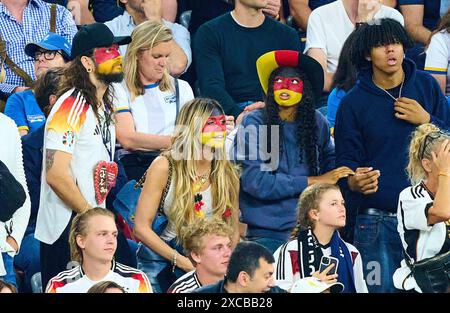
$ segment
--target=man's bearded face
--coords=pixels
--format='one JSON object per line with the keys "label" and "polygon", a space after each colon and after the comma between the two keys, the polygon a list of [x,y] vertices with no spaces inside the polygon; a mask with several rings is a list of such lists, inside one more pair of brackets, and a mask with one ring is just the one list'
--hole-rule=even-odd
{"label": "man's bearded face", "polygon": [[97,77],[102,81],[108,84],[110,83],[122,81],[123,77],[122,58],[119,51],[119,45],[115,44],[109,47],[95,48],[93,57],[97,65],[96,72]]}

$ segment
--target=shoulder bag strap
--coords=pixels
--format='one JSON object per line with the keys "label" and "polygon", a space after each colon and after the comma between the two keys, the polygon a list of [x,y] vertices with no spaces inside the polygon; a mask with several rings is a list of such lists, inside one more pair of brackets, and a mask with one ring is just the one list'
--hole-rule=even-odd
{"label": "shoulder bag strap", "polygon": [[178,118],[180,103],[179,85],[178,80],[177,78],[174,78],[175,89],[176,99],[176,115],[175,124],[177,119]]}
{"label": "shoulder bag strap", "polygon": [[56,22],[57,6],[56,4],[52,4],[51,7],[50,28],[50,32],[56,33]]}
{"label": "shoulder bag strap", "polygon": [[163,214],[163,209],[168,192],[170,188],[172,177],[173,172],[173,168],[172,161],[170,157],[166,157],[169,163],[168,177],[166,185],[162,195],[158,211]]}
{"label": "shoulder bag strap", "polygon": [[[166,157],[169,163],[168,178],[167,182],[162,195],[161,197],[160,204],[158,210],[158,212],[163,212],[164,203],[165,199],[166,198],[171,184],[173,168],[171,159],[168,157]],[[146,180],[147,170],[140,179],[134,186],[135,189],[142,188]]]}
{"label": "shoulder bag strap", "polygon": [[5,63],[11,70],[13,72],[23,79],[24,80],[26,85],[29,86],[33,81],[31,77],[22,69],[11,60],[7,53],[6,43],[4,42],[0,34],[0,57],[3,58]]}

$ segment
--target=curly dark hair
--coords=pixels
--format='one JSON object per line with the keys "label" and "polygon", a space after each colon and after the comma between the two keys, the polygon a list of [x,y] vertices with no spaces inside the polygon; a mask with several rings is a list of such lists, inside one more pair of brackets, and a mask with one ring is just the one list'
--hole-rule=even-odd
{"label": "curly dark hair", "polygon": [[351,61],[359,71],[368,68],[372,67],[372,62],[367,60],[366,57],[369,56],[373,48],[384,46],[390,44],[402,44],[405,51],[413,47],[414,46],[414,42],[408,34],[404,27],[396,20],[389,18],[382,18],[384,19],[375,20],[362,26],[356,30],[356,36],[351,53]]}
{"label": "curly dark hair", "polygon": [[[299,163],[303,162],[303,158],[306,157],[307,163],[309,168],[310,174],[314,176],[319,174],[319,169],[317,142],[317,127],[315,111],[315,100],[312,86],[306,74],[305,73],[291,67],[280,67],[271,73],[269,78],[268,91],[266,101],[265,113],[266,125],[269,126],[278,125],[280,132],[280,139],[283,135],[283,127],[279,114],[280,109],[274,98],[273,84],[275,76],[286,76],[287,72],[291,77],[294,71],[296,76],[298,76],[304,83],[302,100],[298,106],[295,122],[297,126],[297,142],[300,148]],[[271,127],[268,127],[268,143],[267,147],[271,147]],[[281,140],[280,142],[279,151],[282,152]]]}

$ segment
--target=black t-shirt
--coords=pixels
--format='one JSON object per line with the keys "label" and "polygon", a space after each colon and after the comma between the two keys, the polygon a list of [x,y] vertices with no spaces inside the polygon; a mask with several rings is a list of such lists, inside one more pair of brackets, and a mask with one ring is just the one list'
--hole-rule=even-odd
{"label": "black t-shirt", "polygon": [[207,0],[209,1],[201,0],[190,0],[190,9],[192,10],[191,17],[189,25],[189,30],[191,35],[195,33],[200,26],[206,22],[213,19],[234,9],[234,5],[226,2],[222,0]]}

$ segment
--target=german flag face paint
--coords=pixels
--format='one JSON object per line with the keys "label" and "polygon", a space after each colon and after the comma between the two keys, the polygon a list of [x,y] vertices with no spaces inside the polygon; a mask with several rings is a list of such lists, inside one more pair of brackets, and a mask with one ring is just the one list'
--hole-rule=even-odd
{"label": "german flag face paint", "polygon": [[204,126],[202,130],[201,136],[201,140],[202,144],[215,148],[223,148],[225,143],[226,133],[226,115],[218,115],[209,117]]}
{"label": "german flag face paint", "polygon": [[274,80],[273,88],[274,92],[274,98],[277,104],[281,106],[292,106],[297,104],[301,101],[303,92],[303,82],[300,78],[296,77],[290,77],[276,76]]}
{"label": "german flag face paint", "polygon": [[96,48],[94,51],[94,59],[98,66],[98,73],[103,74],[117,74],[123,72],[122,67],[122,57],[120,54],[118,45],[115,44],[109,47]]}

